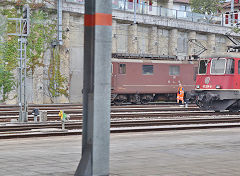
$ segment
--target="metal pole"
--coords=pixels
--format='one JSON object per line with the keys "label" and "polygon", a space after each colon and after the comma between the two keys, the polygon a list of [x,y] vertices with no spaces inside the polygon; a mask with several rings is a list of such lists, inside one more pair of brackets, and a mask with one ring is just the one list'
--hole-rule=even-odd
{"label": "metal pole", "polygon": [[27,73],[26,66],[27,68],[26,61],[27,58],[26,51],[27,53],[26,49],[27,45],[26,38],[24,38],[25,42],[24,40],[24,122],[27,122],[28,120],[27,104],[26,93],[26,79],[27,75],[26,71]]}
{"label": "metal pole", "polygon": [[62,130],[65,130],[65,120],[60,121],[62,122]]}
{"label": "metal pole", "polygon": [[57,10],[58,16],[58,43],[59,45],[63,45],[62,34],[62,0],[58,0],[58,6]]}
{"label": "metal pole", "polygon": [[134,0],[134,24],[136,24],[136,12],[137,0]]}
{"label": "metal pole", "polygon": [[19,43],[20,47],[19,45],[20,50],[19,61],[19,106],[20,110],[19,115],[19,122],[22,122],[23,120],[23,116],[22,101],[22,58],[23,60],[22,55],[22,40],[23,39],[19,38]]}
{"label": "metal pole", "polygon": [[234,0],[231,0],[231,12],[234,12]]}
{"label": "metal pole", "polygon": [[[20,72],[19,79],[19,101],[20,111],[19,118],[19,122],[27,122],[28,120],[27,113],[27,109],[26,92],[26,49],[27,41],[25,37],[21,36],[20,35],[19,42],[20,44],[19,49],[20,53],[19,58],[20,62],[19,66]],[[24,29],[24,24],[23,27]]]}
{"label": "metal pole", "polygon": [[82,156],[80,162],[76,171],[75,176],[105,176],[109,175],[109,149],[110,127],[110,106],[111,84],[111,61],[112,45],[111,47],[112,39],[112,0],[92,0],[90,1],[85,1],[85,12],[84,23],[85,27],[84,32],[84,73],[83,96],[83,122],[82,145]]}
{"label": "metal pole", "polygon": [[18,95],[19,113],[19,117],[18,121],[21,122],[26,122],[28,121],[26,93],[26,74],[27,76],[26,69],[26,62],[27,56],[26,52],[27,42],[27,36],[29,35],[30,29],[30,10],[29,5],[24,5],[23,8],[23,13],[22,18],[7,18],[10,20],[14,20],[16,23],[16,29],[15,33],[8,33],[8,35],[18,36],[18,50],[17,48],[18,54],[18,65],[19,63],[18,72],[18,79],[19,79],[17,83],[18,89]]}
{"label": "metal pole", "polygon": [[221,26],[225,25],[224,24],[224,15],[222,13],[221,18]]}
{"label": "metal pole", "polygon": [[231,0],[231,14],[230,12],[231,16],[230,14],[231,18],[231,26],[233,26],[234,18],[234,0]]}
{"label": "metal pole", "polygon": [[126,0],[124,0],[124,12],[126,9]]}

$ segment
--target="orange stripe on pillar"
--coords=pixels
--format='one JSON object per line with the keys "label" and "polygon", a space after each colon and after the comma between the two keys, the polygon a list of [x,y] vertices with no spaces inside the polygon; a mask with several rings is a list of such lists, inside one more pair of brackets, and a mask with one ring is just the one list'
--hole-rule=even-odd
{"label": "orange stripe on pillar", "polygon": [[85,14],[84,19],[84,25],[87,26],[94,26],[98,25],[107,26],[112,26],[112,14],[98,13],[94,14]]}

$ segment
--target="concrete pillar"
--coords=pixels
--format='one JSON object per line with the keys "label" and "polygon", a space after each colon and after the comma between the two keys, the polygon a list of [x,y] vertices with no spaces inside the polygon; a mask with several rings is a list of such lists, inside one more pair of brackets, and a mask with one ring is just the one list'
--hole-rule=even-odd
{"label": "concrete pillar", "polygon": [[[63,25],[64,37],[63,41],[64,47],[63,45],[60,49],[60,68],[61,74],[65,77],[67,81],[64,83],[64,87],[69,90],[68,86],[69,84],[70,79],[69,75],[70,71],[70,35],[70,31],[68,31],[70,27],[70,16],[69,12],[63,12]],[[57,103],[69,103],[69,98],[64,95],[61,95],[58,99]]]}
{"label": "concrete pillar", "polygon": [[78,91],[83,89],[83,81],[79,81],[79,80],[83,80],[83,56],[84,40],[83,42],[84,36],[84,20],[83,15],[82,15],[78,17],[73,17],[71,14],[70,19],[70,29],[69,33],[70,48],[70,52],[69,50],[70,56],[70,82],[70,86],[69,90],[70,96],[69,98],[71,103],[82,103],[83,96],[81,91]]}
{"label": "concrete pillar", "polygon": [[170,29],[169,38],[169,44],[168,42],[169,51],[168,51],[170,56],[177,56],[177,49],[178,33],[178,29],[172,29],[171,31]]}
{"label": "concrete pillar", "polygon": [[191,42],[189,42],[189,40],[195,40],[196,38],[196,31],[192,31],[188,33],[188,57],[189,55],[190,57],[195,54],[195,49],[196,51],[195,45]]}
{"label": "concrete pillar", "polygon": [[137,24],[131,24],[133,25],[129,25],[129,30],[128,28],[129,33],[128,38],[128,53],[134,53],[134,54],[138,53],[138,28]]}
{"label": "concrete pillar", "polygon": [[168,0],[167,7],[167,8],[172,9],[173,7],[173,0]]}
{"label": "concrete pillar", "polygon": [[207,53],[211,55],[211,54],[215,54],[216,52],[216,38],[215,34],[208,34],[207,45],[207,50],[208,48]]}
{"label": "concrete pillar", "polygon": [[172,9],[173,7],[173,0],[158,0],[157,2],[158,6],[161,6],[165,8],[169,8]]}
{"label": "concrete pillar", "polygon": [[34,89],[33,94],[34,94],[33,99],[33,103],[36,104],[42,104],[44,99],[43,78],[43,68],[44,67],[40,66],[38,68],[34,70],[33,79],[33,91]]}
{"label": "concrete pillar", "polygon": [[158,29],[158,38],[159,36],[158,41],[158,55],[168,55],[168,51],[169,35],[169,31],[164,29]]}
{"label": "concrete pillar", "polygon": [[233,42],[226,37],[225,38],[226,41],[225,48],[226,53],[228,50],[228,46],[233,46],[234,45]]}
{"label": "concrete pillar", "polygon": [[84,64],[83,111],[83,123],[82,146],[82,156],[76,172],[74,176],[109,176],[109,151],[110,129],[110,108],[111,86],[111,64],[112,42],[112,0],[106,0],[102,1],[96,0],[89,1],[85,1],[84,32]]}
{"label": "concrete pillar", "polygon": [[158,28],[155,26],[153,26],[149,31],[149,40],[148,44],[149,42],[148,49],[148,53],[151,54],[157,54],[158,50]]}
{"label": "concrete pillar", "polygon": [[118,21],[114,20],[112,22],[112,53],[117,53],[118,52],[117,45],[117,39],[118,41],[117,36],[118,38],[117,31],[117,22]]}

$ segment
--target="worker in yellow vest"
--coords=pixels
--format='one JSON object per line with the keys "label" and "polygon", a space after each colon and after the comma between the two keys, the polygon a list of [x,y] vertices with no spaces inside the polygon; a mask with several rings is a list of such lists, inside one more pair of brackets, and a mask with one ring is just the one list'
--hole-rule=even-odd
{"label": "worker in yellow vest", "polygon": [[180,82],[179,85],[177,93],[177,103],[179,103],[181,101],[182,104],[184,104],[184,89],[181,84]]}

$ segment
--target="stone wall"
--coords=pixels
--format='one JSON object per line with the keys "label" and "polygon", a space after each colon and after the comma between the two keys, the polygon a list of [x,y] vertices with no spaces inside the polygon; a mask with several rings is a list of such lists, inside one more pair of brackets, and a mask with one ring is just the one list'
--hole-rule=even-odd
{"label": "stone wall", "polygon": [[[206,56],[213,53],[224,52],[231,43],[231,42],[223,35],[232,30],[229,28],[215,25],[203,24],[180,20],[138,14],[137,17],[137,24],[133,24],[133,14],[116,10],[113,10],[112,52],[115,53],[148,54],[171,56],[175,56],[180,60],[192,58],[190,57],[198,52],[200,48],[188,40],[193,39],[207,49],[201,56]],[[64,43],[60,50],[61,64],[60,62],[61,73],[66,77],[69,96],[67,97],[63,95],[53,99],[50,99],[48,89],[48,83],[47,75],[51,54],[50,50],[46,50],[43,60],[44,66],[39,68],[34,72],[33,76],[28,78],[28,103],[69,103],[82,103],[83,73],[83,62],[84,40],[84,25],[83,6],[69,3],[64,3],[63,22]],[[233,35],[238,36],[238,34]]]}
{"label": "stone wall", "polygon": [[190,43],[189,40],[193,39],[197,40],[197,43],[200,44],[207,49],[201,56],[209,55],[214,53],[227,51],[227,46],[232,44],[227,37],[223,35],[205,32],[206,33],[195,31],[186,30],[175,28],[170,28],[166,29],[161,26],[154,25],[132,24],[123,24],[122,22],[118,22],[118,20],[113,20],[113,42],[112,53],[120,53],[143,54],[152,54],[163,55],[176,56],[180,60],[188,58],[196,53],[201,49],[195,44]]}

